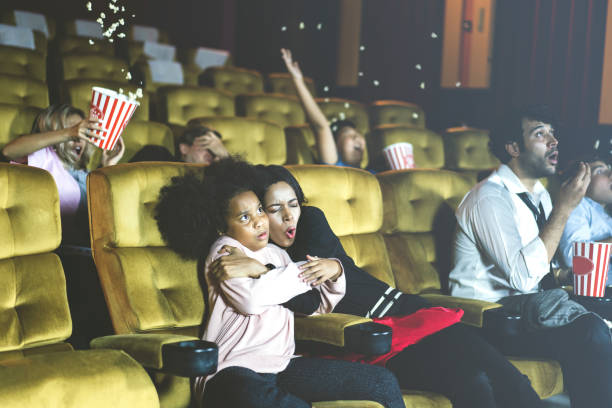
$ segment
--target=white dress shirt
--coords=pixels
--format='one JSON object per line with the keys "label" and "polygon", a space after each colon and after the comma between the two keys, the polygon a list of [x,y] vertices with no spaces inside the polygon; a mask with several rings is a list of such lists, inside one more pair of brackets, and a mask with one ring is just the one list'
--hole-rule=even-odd
{"label": "white dress shirt", "polygon": [[552,204],[548,192],[538,180],[535,185],[533,193],[529,192],[510,168],[502,164],[492,175],[475,186],[463,199],[456,212],[457,224],[454,252],[454,266],[449,277],[450,293],[455,296],[485,300],[494,302],[505,296],[538,292],[540,280],[549,272],[549,264],[547,252],[543,242],[539,237],[539,230],[534,215],[517,194],[526,192],[537,209],[541,203],[547,218],[552,210]]}

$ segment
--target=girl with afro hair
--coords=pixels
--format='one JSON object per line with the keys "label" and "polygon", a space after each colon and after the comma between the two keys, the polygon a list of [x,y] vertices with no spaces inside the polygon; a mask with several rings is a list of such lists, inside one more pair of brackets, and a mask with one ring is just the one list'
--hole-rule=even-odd
{"label": "girl with afro hair", "polygon": [[[195,382],[195,396],[206,408],[223,407],[311,407],[311,402],[330,400],[373,400],[389,408],[404,406],[397,380],[389,371],[381,367],[343,361],[294,356],[294,313],[285,305],[289,300],[314,289],[300,278],[300,263],[293,263],[286,251],[269,242],[268,217],[253,190],[255,169],[245,162],[230,157],[205,168],[204,178],[194,174],[174,178],[169,186],[162,188],[156,211],[156,219],[161,233],[168,246],[185,258],[200,260],[207,253],[204,270],[208,299],[208,320],[202,339],[217,343],[219,349],[218,372],[206,378],[197,378]],[[210,265],[216,260],[231,253],[242,253],[260,264],[261,269],[244,268],[249,271],[242,275],[234,273],[233,277],[215,276]],[[345,278],[340,264],[340,274],[317,288],[321,299],[315,313],[329,313],[345,294]]]}

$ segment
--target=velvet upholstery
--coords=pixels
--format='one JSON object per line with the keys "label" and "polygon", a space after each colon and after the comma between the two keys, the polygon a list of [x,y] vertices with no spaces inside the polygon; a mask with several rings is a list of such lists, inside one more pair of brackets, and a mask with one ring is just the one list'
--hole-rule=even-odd
{"label": "velvet upholstery", "polygon": [[22,48],[0,45],[0,61],[3,61],[0,65],[0,74],[7,74],[24,76],[44,82],[46,81],[46,60],[43,54],[33,50]]}
{"label": "velvet upholstery", "polygon": [[165,147],[173,156],[175,151],[174,138],[171,129],[167,126],[161,123],[146,121],[142,121],[131,119],[122,134],[125,145],[125,152],[119,163],[128,162],[141,148],[147,145],[153,145]]}
{"label": "velvet upholstery", "polygon": [[64,80],[81,79],[96,79],[109,80],[123,83],[127,83],[126,74],[129,70],[128,66],[123,60],[110,56],[99,54],[95,54],[91,53],[73,54],[65,55],[61,57],[62,72],[60,77]]}
{"label": "velvet upholstery", "polygon": [[284,164],[286,160],[286,150],[285,139],[282,127],[272,122],[252,118],[236,117],[207,117],[192,119],[188,124],[200,124],[216,130],[221,133],[223,142],[230,154],[239,154],[246,160],[255,164]]}
{"label": "velvet upholstery", "polygon": [[325,98],[316,98],[317,103],[326,117],[331,123],[335,120],[348,120],[354,123],[358,131],[365,137],[367,132],[369,131],[369,122],[367,110],[364,105],[356,101],[339,98],[327,97]]}
{"label": "velvet upholstery", "polygon": [[259,92],[264,92],[264,84],[262,75],[256,71],[242,68],[230,67],[209,67],[200,75],[199,82],[200,85],[209,86],[227,91],[235,95],[240,94]]}
{"label": "velvet upholstery", "polygon": [[456,170],[484,170],[497,167],[500,163],[498,159],[490,153],[488,146],[489,138],[487,130],[470,128],[452,128],[447,130],[444,136],[445,160],[445,168]]}
{"label": "velvet upholstery", "polygon": [[369,112],[371,129],[381,125],[390,124],[399,124],[425,128],[426,120],[425,113],[421,107],[415,104],[403,101],[389,100],[380,100],[370,103]]}
{"label": "velvet upholstery", "polygon": [[[266,77],[267,92],[276,93],[294,96],[298,96],[291,75],[287,73],[269,73]],[[316,97],[316,89],[314,81],[312,78],[304,77],[304,81],[308,89],[313,97]]]}
{"label": "velvet upholstery", "polygon": [[0,94],[0,103],[5,103],[24,106],[38,107],[45,110],[49,105],[49,96],[47,86],[45,82],[23,76],[6,74],[0,74],[0,88],[2,91]]}
{"label": "velvet upholstery", "polygon": [[187,124],[189,120],[195,118],[213,116],[234,116],[235,112],[234,102],[234,98],[230,93],[213,88],[196,86],[164,86],[157,91],[159,103],[159,119],[164,122],[182,125]]}
{"label": "velvet upholstery", "polygon": [[61,239],[60,213],[58,192],[52,176],[42,169],[22,165],[0,164],[0,227],[2,231],[0,238],[0,406],[21,407],[41,406],[56,407],[129,407],[133,406],[158,407],[159,403],[153,384],[141,366],[123,352],[107,350],[89,351],[73,351],[69,344],[62,342],[71,335],[72,325],[67,298],[66,281],[59,257],[51,251],[56,249]]}
{"label": "velvet upholstery", "polygon": [[107,350],[96,350],[94,351],[74,351],[43,354],[21,359],[0,362],[0,406],[17,408],[38,406],[71,408],[90,407],[94,408],[99,407],[129,408],[134,407],[158,407],[159,403],[155,390],[146,372],[132,359],[121,351]]}
{"label": "velvet upholstery", "polygon": [[317,341],[341,347],[345,345],[343,333],[345,328],[355,325],[371,321],[371,319],[346,314],[336,313],[319,315],[295,319],[295,336],[301,340],[306,340]]}
{"label": "velvet upholstery", "polygon": [[306,120],[302,106],[295,96],[279,94],[250,93],[248,94],[241,94],[236,96],[236,111],[239,116],[243,116],[266,120],[276,123],[282,127],[293,125],[305,124]]}
{"label": "velvet upholstery", "polygon": [[306,124],[291,126],[286,126],[284,130],[285,134],[287,149],[287,164],[312,164],[318,161],[318,154],[316,148],[316,144],[315,137],[310,125]]}
{"label": "velvet upholstery", "polygon": [[16,105],[0,103],[0,149],[9,142],[21,135],[30,133],[35,118],[41,110],[40,108],[32,107],[27,107]]}
{"label": "velvet upholstery", "polygon": [[94,44],[90,44],[88,37],[81,37],[74,35],[64,35],[57,38],[57,50],[60,55],[90,53],[94,53],[111,57],[115,56],[115,46],[107,41],[94,41]]}
{"label": "velvet upholstery", "polygon": [[384,147],[397,143],[404,142],[412,144],[415,167],[420,168],[442,168],[444,165],[444,160],[445,152],[442,137],[436,133],[427,129],[404,125],[381,125],[370,132],[368,136],[368,148],[375,160],[381,160],[383,155],[382,151]]}
{"label": "velvet upholstery", "polygon": [[[88,113],[91,102],[93,86],[110,89],[119,92],[122,88],[125,95],[130,92],[135,93],[138,87],[136,85],[108,80],[102,79],[75,79],[67,81],[63,81],[60,86],[60,99],[62,103],[67,103]],[[140,105],[135,111],[131,120],[149,120],[150,103],[148,94],[144,93],[142,98],[138,99]]]}

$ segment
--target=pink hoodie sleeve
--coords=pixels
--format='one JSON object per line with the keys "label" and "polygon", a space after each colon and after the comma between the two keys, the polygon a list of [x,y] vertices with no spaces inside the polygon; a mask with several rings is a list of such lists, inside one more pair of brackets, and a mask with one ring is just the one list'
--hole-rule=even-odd
{"label": "pink hoodie sleeve", "polygon": [[334,282],[330,280],[325,281],[318,289],[321,291],[321,303],[318,309],[313,314],[323,314],[332,312],[333,308],[337,305],[344,296],[346,292],[346,280],[343,266],[340,260],[335,258],[330,258],[339,262],[342,269],[342,273]]}
{"label": "pink hoodie sleeve", "polygon": [[[255,315],[263,313],[267,308],[279,305],[302,293],[312,289],[298,278],[299,270],[297,265],[292,262],[272,270],[256,279],[247,277],[229,279],[219,283],[219,289],[226,301],[240,313],[247,315]],[[214,245],[207,263],[207,271],[209,264],[220,256],[216,253],[226,242],[218,240],[219,245]],[[235,245],[235,242],[230,245]]]}

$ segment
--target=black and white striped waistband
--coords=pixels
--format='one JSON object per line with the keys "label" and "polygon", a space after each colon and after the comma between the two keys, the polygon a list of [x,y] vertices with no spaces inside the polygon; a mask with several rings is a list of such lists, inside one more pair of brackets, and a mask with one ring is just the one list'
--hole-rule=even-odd
{"label": "black and white striped waistband", "polygon": [[399,298],[403,294],[399,290],[389,287],[388,287],[384,294],[380,297],[374,305],[368,312],[365,317],[370,318],[376,317],[380,318],[384,316],[387,312]]}

